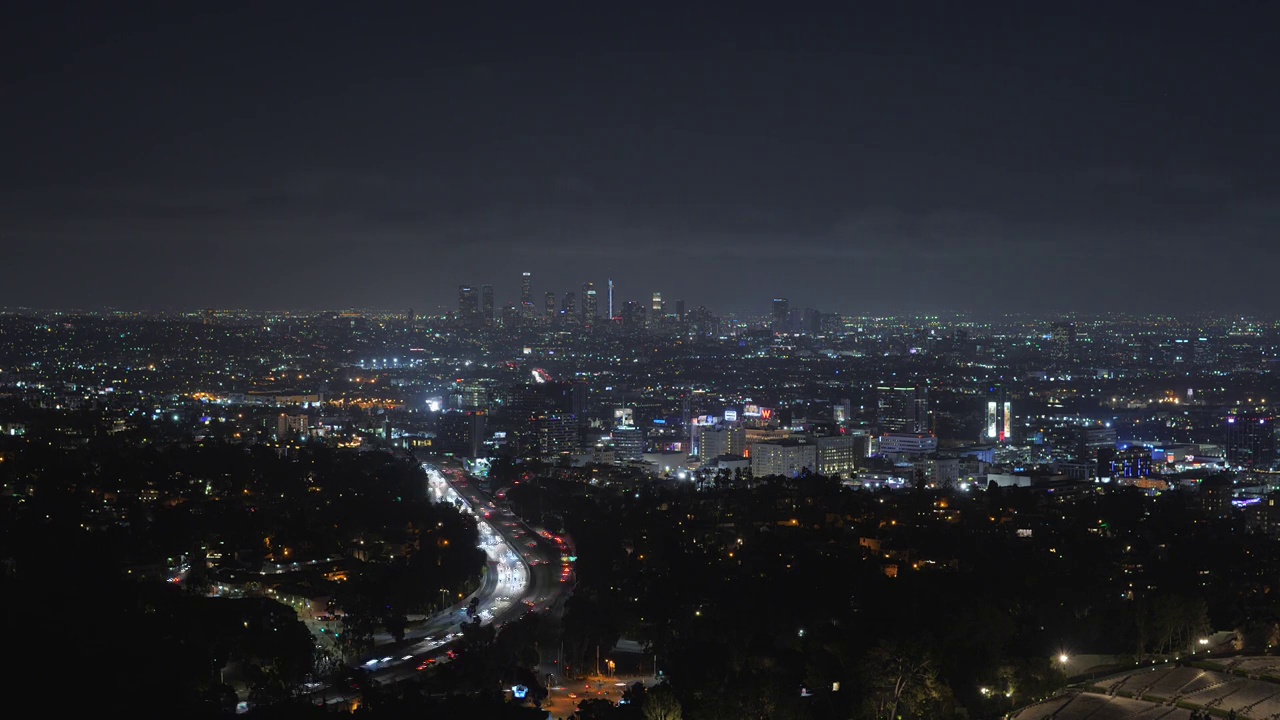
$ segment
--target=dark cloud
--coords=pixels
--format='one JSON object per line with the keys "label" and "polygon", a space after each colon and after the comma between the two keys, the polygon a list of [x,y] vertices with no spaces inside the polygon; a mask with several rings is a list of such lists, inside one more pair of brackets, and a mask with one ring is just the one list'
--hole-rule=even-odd
{"label": "dark cloud", "polygon": [[540,7],[476,16],[424,7],[402,13],[309,3],[304,13],[280,6],[157,7],[145,11],[27,5],[0,19],[7,112],[0,119],[1,305],[78,305],[432,308],[449,305],[459,282],[496,284],[500,303],[515,296],[520,271],[533,271],[538,292],[614,277],[626,298],[654,291],[723,309],[763,311],[774,294],[844,312],[951,309],[976,310],[1269,309],[1264,269],[1280,259],[1276,113],[1266,7],[1134,8],[924,2],[914,6],[862,6],[820,16],[683,9],[680,22],[655,7],[621,16],[611,9],[558,15]]}

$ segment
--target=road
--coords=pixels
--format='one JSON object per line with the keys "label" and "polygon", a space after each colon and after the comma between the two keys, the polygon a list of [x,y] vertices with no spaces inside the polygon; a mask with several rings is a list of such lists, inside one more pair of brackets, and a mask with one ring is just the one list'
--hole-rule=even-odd
{"label": "road", "polygon": [[584,700],[595,698],[605,699],[617,705],[623,698],[623,695],[628,688],[638,682],[648,687],[654,686],[657,681],[650,675],[619,675],[617,676],[594,676],[590,678],[569,682],[564,685],[549,688],[549,696],[542,702],[541,709],[546,711],[550,717],[560,720],[570,717]]}
{"label": "road", "polygon": [[445,466],[440,467],[423,464],[435,488],[447,488],[445,500],[460,499],[466,508],[475,515],[483,537],[495,539],[495,547],[501,547],[509,562],[511,552],[524,573],[522,593],[504,593],[516,601],[494,609],[495,620],[501,623],[520,617],[531,607],[535,611],[542,611],[554,605],[569,584],[570,576],[561,571],[561,553],[552,537],[543,537],[514,514],[498,512],[494,502],[480,492],[461,470]]}
{"label": "road", "polygon": [[[376,683],[392,683],[412,677],[419,671],[450,660],[448,645],[462,623],[467,622],[466,607],[473,598],[477,599],[482,624],[502,625],[531,611],[544,611],[557,606],[557,602],[570,583],[571,576],[561,570],[560,553],[553,538],[542,538],[515,515],[499,513],[494,503],[483,495],[459,468],[445,464],[421,464],[428,477],[428,491],[433,500],[450,503],[475,516],[480,534],[480,546],[489,558],[481,586],[476,592],[416,627],[404,642],[382,642],[361,666]],[[314,688],[309,697],[331,704],[350,701],[355,693],[332,687]],[[379,639],[391,640],[384,633]]]}

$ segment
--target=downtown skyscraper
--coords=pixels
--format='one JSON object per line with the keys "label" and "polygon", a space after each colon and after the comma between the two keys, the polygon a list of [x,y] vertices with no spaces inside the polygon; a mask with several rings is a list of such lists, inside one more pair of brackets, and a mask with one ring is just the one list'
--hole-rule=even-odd
{"label": "downtown skyscraper", "polygon": [[581,287],[581,318],[582,324],[593,324],[598,315],[597,302],[597,291],[595,290],[593,282],[588,281],[583,283]]}

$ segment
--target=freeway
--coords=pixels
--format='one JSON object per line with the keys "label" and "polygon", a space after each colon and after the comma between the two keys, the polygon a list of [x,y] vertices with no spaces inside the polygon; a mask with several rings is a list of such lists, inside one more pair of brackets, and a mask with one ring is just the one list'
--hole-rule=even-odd
{"label": "freeway", "polygon": [[[499,627],[530,612],[555,608],[571,577],[561,570],[559,550],[552,539],[542,537],[516,516],[502,512],[478,490],[459,468],[422,462],[427,477],[430,497],[435,501],[450,503],[475,516],[480,534],[480,546],[489,558],[481,587],[469,597],[428,619],[403,642],[380,644],[368,659],[358,665],[377,683],[393,683],[413,676],[419,671],[450,660],[452,656],[449,646],[463,623],[470,621],[465,611],[472,599],[476,599],[482,624],[495,624]],[[327,703],[346,702],[356,693],[333,687],[314,689],[309,696]]]}
{"label": "freeway", "polygon": [[496,620],[500,623],[518,618],[530,609],[537,611],[545,610],[553,606],[568,586],[569,576],[562,571],[560,563],[561,552],[552,538],[536,531],[515,515],[498,510],[494,502],[483,495],[461,470],[447,466],[441,467],[423,464],[435,487],[446,485],[453,494],[446,494],[446,500],[452,500],[456,496],[476,517],[484,536],[496,536],[501,546],[508,552],[513,552],[526,574],[523,579],[526,583],[518,602],[496,610]]}

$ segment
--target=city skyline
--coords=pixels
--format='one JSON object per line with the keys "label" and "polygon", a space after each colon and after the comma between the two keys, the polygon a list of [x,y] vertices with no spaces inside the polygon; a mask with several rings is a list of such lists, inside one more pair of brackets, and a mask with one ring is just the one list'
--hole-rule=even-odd
{"label": "city skyline", "polygon": [[965,7],[925,2],[918,8],[875,6],[822,15],[685,12],[678,28],[661,12],[511,10],[500,18],[421,8],[406,11],[236,6],[139,10],[25,6],[4,11],[5,84],[12,109],[0,122],[6,166],[0,172],[0,305],[43,307],[421,308],[449,305],[459,281],[507,286],[523,270],[557,292],[612,277],[625,297],[643,302],[652,291],[735,312],[750,312],[766,294],[843,313],[1267,310],[1280,183],[1269,159],[1276,147],[1266,48],[1267,8],[1166,5],[1155,15],[1137,7],[1075,8],[1048,15],[1010,2]]}
{"label": "city skyline", "polygon": [[0,5],[0,565],[11,704],[71,716],[539,720],[1236,720],[1280,720],[1280,314],[1272,277],[1280,259],[1280,97],[1273,91],[1280,6],[1263,3],[1058,3],[935,0],[822,6],[388,3],[45,3]]}
{"label": "city skyline", "polygon": [[[986,323],[954,318],[838,318],[772,296],[772,314],[733,323],[664,295],[615,303],[619,321],[575,326],[546,318],[556,299],[531,272],[507,291],[529,298],[522,312],[506,300],[498,327],[485,331],[490,285],[457,284],[457,312],[435,317],[358,313],[0,313],[0,556],[22,686],[37,686],[72,648],[106,648],[113,661],[74,676],[78,693],[49,702],[157,714],[215,708],[251,717],[340,715],[358,706],[369,717],[442,716],[633,719],[666,703],[691,720],[746,716],[771,705],[806,720],[883,720],[897,661],[927,663],[938,669],[892,716],[912,720],[1087,718],[1148,715],[1207,708],[1255,720],[1280,712],[1274,683],[1228,674],[1239,663],[1272,668],[1271,639],[1280,631],[1268,593],[1280,564],[1280,413],[1276,406],[1280,324],[1229,317],[1026,317]],[[1119,668],[1166,687],[1125,696],[1083,679],[1136,683]],[[94,606],[110,623],[70,622]]]}

